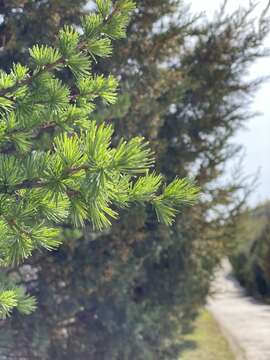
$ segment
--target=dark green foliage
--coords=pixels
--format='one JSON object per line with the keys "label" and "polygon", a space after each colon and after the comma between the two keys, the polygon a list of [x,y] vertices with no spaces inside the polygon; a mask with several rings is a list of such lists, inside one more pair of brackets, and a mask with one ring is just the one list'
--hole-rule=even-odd
{"label": "dark green foliage", "polygon": [[[188,209],[177,215],[175,226],[169,229],[156,223],[153,209],[141,207],[140,202],[121,215],[120,220],[114,223],[112,229],[101,234],[93,233],[88,226],[82,235],[72,231],[67,223],[63,235],[65,244],[51,256],[37,255],[28,263],[31,270],[27,280],[25,267],[20,278],[39,300],[40,308],[30,317],[17,316],[6,322],[7,328],[14,334],[11,354],[18,357],[44,359],[151,360],[178,359],[181,347],[177,335],[189,329],[191,320],[196,314],[198,307],[205,303],[213,271],[219,260],[231,247],[230,235],[223,225],[234,220],[234,215],[243,204],[233,200],[235,192],[243,187],[241,181],[223,185],[217,181],[223,173],[224,163],[238,152],[230,143],[231,137],[250,115],[246,103],[256,86],[242,79],[249,65],[263,53],[262,44],[268,30],[263,18],[259,31],[247,14],[251,11],[238,11],[232,16],[220,14],[212,21],[195,21],[182,1],[155,0],[141,1],[129,27],[127,40],[118,43],[112,59],[92,65],[97,72],[106,73],[113,72],[121,80],[119,102],[108,110],[100,102],[94,115],[100,121],[113,121],[116,129],[113,143],[117,144],[121,136],[128,138],[140,134],[146,137],[157,154],[157,166],[172,182],[176,173],[185,178],[191,171],[202,187],[204,195],[192,211]],[[137,187],[147,195],[148,190],[141,181],[136,185],[132,195],[136,198]],[[154,188],[160,182],[158,177],[152,176],[149,180]],[[104,53],[111,51],[107,42]],[[94,47],[94,58],[99,57]]]}
{"label": "dark green foliage", "polygon": [[235,236],[235,240],[237,245],[233,255],[231,257],[231,261],[236,275],[240,282],[247,290],[250,294],[266,301],[270,301],[270,229],[269,225],[270,215],[270,210],[269,203],[267,203],[242,214],[239,220],[239,224]]}

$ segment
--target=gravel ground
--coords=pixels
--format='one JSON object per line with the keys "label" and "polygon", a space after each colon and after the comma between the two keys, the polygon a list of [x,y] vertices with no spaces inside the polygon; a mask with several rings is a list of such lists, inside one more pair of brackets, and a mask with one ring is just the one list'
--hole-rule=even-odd
{"label": "gravel ground", "polygon": [[222,267],[217,273],[213,286],[213,294],[209,300],[208,308],[214,315],[224,333],[227,337],[236,356],[236,360],[270,360],[270,306],[261,303],[246,295],[243,289],[231,274],[231,266],[227,260],[223,262]]}

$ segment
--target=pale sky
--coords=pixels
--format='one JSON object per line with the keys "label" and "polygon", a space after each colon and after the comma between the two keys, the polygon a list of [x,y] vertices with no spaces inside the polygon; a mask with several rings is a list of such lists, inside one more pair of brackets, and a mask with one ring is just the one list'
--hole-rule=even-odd
{"label": "pale sky", "polygon": [[[234,141],[243,145],[245,149],[245,156],[243,165],[245,174],[252,174],[259,170],[260,172],[257,188],[250,200],[252,205],[270,198],[270,95],[270,81],[263,85],[256,95],[252,109],[261,113],[261,115],[249,121],[246,125],[247,129],[239,132],[235,137]],[[190,0],[193,12],[205,12],[207,16],[211,17],[216,9],[217,9],[224,0]],[[253,78],[270,75],[270,58],[268,59],[260,59],[251,69],[250,74]],[[245,6],[248,2],[248,0],[228,0],[227,11],[231,11],[241,5]],[[268,0],[261,0],[259,5],[258,10],[265,8]],[[265,46],[270,48],[270,35],[265,44]]]}

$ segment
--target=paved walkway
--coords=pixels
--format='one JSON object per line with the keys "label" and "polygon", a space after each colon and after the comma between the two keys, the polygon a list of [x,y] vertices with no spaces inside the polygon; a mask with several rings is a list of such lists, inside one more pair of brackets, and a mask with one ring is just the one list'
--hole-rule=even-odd
{"label": "paved walkway", "polygon": [[270,360],[270,306],[262,304],[252,298],[247,296],[239,284],[231,274],[231,268],[228,261],[224,261],[222,269],[218,271],[213,287],[214,294],[209,301],[208,309],[213,313],[231,344],[233,350],[235,351],[237,360]]}

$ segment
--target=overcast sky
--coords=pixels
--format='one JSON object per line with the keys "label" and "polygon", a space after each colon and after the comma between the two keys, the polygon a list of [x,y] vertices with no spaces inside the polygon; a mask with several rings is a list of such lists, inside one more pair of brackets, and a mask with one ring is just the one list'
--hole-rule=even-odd
{"label": "overcast sky", "polygon": [[[255,192],[251,198],[251,205],[269,198],[270,200],[270,81],[261,87],[256,96],[254,102],[253,109],[261,113],[261,115],[251,120],[247,124],[247,129],[239,132],[236,136],[234,141],[243,145],[245,149],[244,170],[246,174],[252,174],[258,170],[260,170],[260,175],[258,181],[258,186]],[[190,0],[193,11],[205,12],[207,16],[211,17],[215,11],[224,0]],[[260,60],[251,68],[251,77],[270,75],[270,58]],[[228,0],[227,11],[232,11],[236,8],[241,5],[245,6],[248,2],[248,0]],[[258,12],[266,6],[268,0],[261,0],[258,8]],[[265,44],[265,46],[270,48],[270,35]]]}

